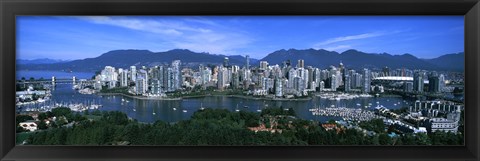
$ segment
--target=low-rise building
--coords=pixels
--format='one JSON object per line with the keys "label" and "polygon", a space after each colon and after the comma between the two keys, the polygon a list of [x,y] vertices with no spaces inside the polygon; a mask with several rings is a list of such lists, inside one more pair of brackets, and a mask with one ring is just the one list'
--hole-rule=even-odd
{"label": "low-rise building", "polygon": [[32,132],[37,130],[37,125],[34,120],[28,120],[24,122],[20,122],[19,125],[21,127],[26,130],[28,130]]}

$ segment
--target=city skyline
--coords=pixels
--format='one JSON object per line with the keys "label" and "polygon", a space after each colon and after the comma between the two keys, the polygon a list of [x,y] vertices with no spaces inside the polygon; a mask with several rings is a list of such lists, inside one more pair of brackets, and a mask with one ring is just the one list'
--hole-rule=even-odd
{"label": "city skyline", "polygon": [[45,58],[70,60],[96,57],[111,50],[124,49],[144,49],[156,52],[166,51],[177,48],[214,54],[235,55],[248,55],[252,58],[259,59],[276,50],[293,48],[298,49],[323,49],[341,52],[351,49],[372,53],[386,53],[397,55],[408,53],[420,58],[433,58],[445,54],[462,52],[464,43],[463,38],[463,16],[285,16],[172,16],[150,16],[146,17],[136,16],[123,17],[117,16],[110,17],[102,16],[85,17],[33,16],[18,16],[17,21],[17,59],[34,59]]}

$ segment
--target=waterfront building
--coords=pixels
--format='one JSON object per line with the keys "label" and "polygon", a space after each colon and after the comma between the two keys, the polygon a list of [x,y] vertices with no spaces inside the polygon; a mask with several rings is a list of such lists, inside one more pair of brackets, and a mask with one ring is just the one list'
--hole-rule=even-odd
{"label": "waterfront building", "polygon": [[232,82],[232,87],[236,89],[238,89],[240,87],[240,83],[239,74],[238,72],[234,72],[233,74],[232,72],[232,77],[231,77],[232,79],[231,84]]}
{"label": "waterfront building", "polygon": [[351,79],[350,75],[345,75],[345,83],[344,84],[345,92],[350,92],[351,90]]}
{"label": "waterfront building", "polygon": [[175,91],[174,84],[174,76],[175,78],[173,70],[171,67],[168,67],[166,71],[167,71],[167,83],[166,87],[168,92],[170,92]]}
{"label": "waterfront building", "polygon": [[222,66],[220,66],[218,71],[217,80],[217,87],[219,90],[223,90],[227,85],[227,68],[225,68]]}
{"label": "waterfront building", "polygon": [[[142,92],[139,94],[143,94],[147,93],[148,89],[149,81],[148,72],[146,70],[142,69],[140,69],[137,73],[137,79],[136,83],[139,83],[138,80],[141,80],[141,84],[136,86],[137,91],[138,91]],[[141,79],[138,79],[139,78]],[[138,92],[137,93],[138,95]]]}
{"label": "waterfront building", "polygon": [[101,71],[100,76],[100,80],[102,83],[103,84],[108,86],[108,88],[112,88],[116,87],[116,83],[118,79],[117,80],[118,75],[114,67],[109,66],[105,66],[105,68]]}
{"label": "waterfront building", "polygon": [[313,76],[313,82],[314,80],[317,84],[316,85],[318,88],[319,84],[318,84],[321,80],[321,70],[317,69],[319,68],[314,68],[312,78]]}
{"label": "waterfront building", "polygon": [[128,75],[129,71],[127,70],[122,70],[122,72],[120,74],[120,86],[125,87],[129,86],[128,85],[128,81],[129,83],[128,79]]}
{"label": "waterfront building", "polygon": [[314,68],[311,66],[307,66],[307,71],[306,69],[307,75],[306,73],[307,77],[306,81],[308,86],[307,87],[308,89],[312,89],[312,83],[314,80]]}
{"label": "waterfront building", "polygon": [[371,90],[371,77],[370,70],[365,68],[364,67],[363,74],[363,83],[362,92],[365,93],[369,93]]}
{"label": "waterfront building", "polygon": [[156,71],[157,73],[158,78],[156,79],[160,82],[157,83],[159,83],[159,87],[162,88],[159,90],[163,91],[164,90],[165,74],[165,69],[163,65],[159,66],[158,66]]}
{"label": "waterfront building", "polygon": [[136,74],[137,70],[136,72],[136,66],[130,66],[130,75],[131,81],[135,82],[136,81],[136,77],[137,73]]}
{"label": "waterfront building", "polygon": [[178,90],[181,88],[182,80],[182,76],[180,70],[181,61],[179,60],[174,60],[172,63],[172,69],[173,81],[172,79],[173,87],[173,91]]}
{"label": "waterfront building", "polygon": [[289,83],[288,88],[293,88],[295,80],[294,82],[294,79],[296,76],[297,78],[297,72],[295,68],[291,68],[288,73],[288,77]]}
{"label": "waterfront building", "polygon": [[331,91],[336,91],[337,87],[337,81],[336,77],[337,77],[335,73],[334,75],[332,75],[330,79],[330,83]]}
{"label": "waterfront building", "polygon": [[146,93],[147,91],[147,85],[148,85],[145,78],[143,76],[137,75],[137,79],[135,83],[135,94],[137,95],[141,95]]}
{"label": "waterfront building", "polygon": [[96,81],[93,85],[95,90],[101,90],[102,89],[102,85],[101,81]]}
{"label": "waterfront building", "polygon": [[361,88],[362,86],[362,81],[363,77],[362,74],[356,73],[355,72],[352,78],[355,80],[352,80],[353,85],[351,86],[354,88]]}
{"label": "waterfront building", "polygon": [[299,93],[300,92],[304,91],[306,88],[305,81],[300,77],[294,77],[293,82],[294,82],[294,86],[292,87],[296,90],[295,91]]}
{"label": "waterfront building", "polygon": [[320,82],[319,91],[324,91],[325,85],[324,81],[322,81]]}
{"label": "waterfront building", "polygon": [[324,69],[324,70],[321,71],[320,80],[323,81],[329,78],[330,76],[330,75],[329,71]]}
{"label": "waterfront building", "polygon": [[202,67],[203,70],[201,70],[201,80],[202,78],[201,83],[202,85],[206,84],[211,81],[212,72],[210,68],[206,67]]}
{"label": "waterfront building", "polygon": [[161,78],[160,80],[162,84],[161,87],[162,87],[162,91],[169,91],[168,88],[169,88],[168,84],[169,80],[169,70],[167,66],[162,66],[164,65],[160,66],[159,71],[163,73]]}
{"label": "waterfront building", "polygon": [[151,93],[154,94],[160,94],[162,93],[161,82],[161,81],[157,79],[153,79],[152,81],[151,79]]}

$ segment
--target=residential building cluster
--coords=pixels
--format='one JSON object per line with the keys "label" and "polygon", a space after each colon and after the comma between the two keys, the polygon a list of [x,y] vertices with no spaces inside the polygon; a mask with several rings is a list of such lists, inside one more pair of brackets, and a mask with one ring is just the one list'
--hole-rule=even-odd
{"label": "residential building cluster", "polygon": [[209,65],[199,65],[197,70],[186,67],[182,68],[180,60],[175,60],[169,65],[165,65],[148,68],[143,65],[140,69],[133,65],[128,69],[117,68],[110,66],[106,66],[95,78],[95,89],[122,87],[130,87],[131,94],[144,95],[158,95],[179,90],[192,88],[199,85],[203,89],[210,87],[220,90],[231,89],[239,89],[247,91],[249,94],[254,95],[281,97],[306,96],[308,92],[321,91],[337,91],[369,93],[372,89],[371,83],[372,73],[370,69],[364,69],[359,72],[352,70],[347,70],[341,62],[338,66],[331,66],[327,69],[321,69],[310,66],[305,66],[304,60],[298,60],[295,66],[289,60],[285,61],[280,65],[271,65],[266,61],[260,61],[258,66],[250,67],[248,55],[243,67],[236,65],[230,65],[228,57],[223,63],[215,66]]}
{"label": "residential building cluster", "polygon": [[251,66],[248,55],[243,66],[231,65],[227,56],[222,63],[217,65],[201,65],[193,68],[182,66],[181,60],[175,60],[168,65],[161,65],[148,68],[144,66],[137,68],[137,66],[132,66],[128,69],[117,68],[110,66],[106,66],[95,79],[97,83],[94,85],[96,89],[120,87],[130,87],[130,93],[138,95],[162,95],[167,92],[173,92],[179,90],[190,89],[198,86],[204,89],[210,87],[218,90],[233,89],[237,89],[248,91],[248,94],[259,96],[270,96],[280,98],[291,98],[295,96],[307,96],[309,92],[336,91],[362,93],[368,93],[373,92],[380,93],[384,92],[384,86],[380,83],[375,83],[375,78],[381,77],[397,79],[406,79],[398,81],[402,84],[396,88],[408,92],[417,92],[421,93],[425,92],[438,93],[444,92],[446,79],[444,75],[436,72],[431,72],[423,70],[415,70],[401,69],[391,70],[387,67],[375,71],[365,68],[359,71],[352,69],[347,69],[342,62],[337,66],[332,65],[328,68],[322,69],[310,66],[305,66],[304,60],[299,59],[294,66],[289,60],[284,61],[281,65],[276,64],[272,65],[265,61],[259,61],[258,66]]}

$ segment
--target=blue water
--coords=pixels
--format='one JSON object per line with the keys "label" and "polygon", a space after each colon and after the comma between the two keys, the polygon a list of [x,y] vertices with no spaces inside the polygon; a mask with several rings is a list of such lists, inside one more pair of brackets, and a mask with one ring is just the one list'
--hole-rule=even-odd
{"label": "blue water", "polygon": [[[32,108],[59,103],[82,103],[87,104],[91,103],[104,105],[100,110],[109,111],[121,111],[125,113],[130,117],[142,122],[154,122],[157,120],[161,120],[169,122],[175,122],[188,119],[201,107],[227,109],[231,111],[239,110],[244,111],[257,112],[258,109],[279,107],[288,108],[293,108],[296,112],[298,117],[303,119],[320,121],[324,122],[332,119],[339,120],[339,117],[335,117],[313,116],[309,109],[315,107],[329,107],[333,105],[336,107],[361,108],[369,105],[371,110],[377,103],[391,109],[396,109],[405,106],[409,106],[409,101],[405,101],[401,98],[397,97],[384,97],[358,98],[350,100],[333,101],[316,97],[310,100],[304,101],[272,101],[256,100],[224,96],[213,96],[198,98],[192,98],[180,100],[143,100],[120,96],[83,95],[72,89],[72,84],[58,84],[52,92],[52,96],[50,100],[36,105],[27,105],[22,109]],[[71,78],[75,75],[77,79],[90,79],[95,73],[75,72],[70,73],[54,71],[17,71],[17,79],[33,77],[37,79],[42,78],[49,79],[53,76],[60,78]],[[248,108],[243,107],[248,106]]]}
{"label": "blue water", "polygon": [[[363,108],[371,104],[370,110],[378,104],[376,102],[390,109],[397,109],[403,106],[410,106],[409,101],[404,102],[402,98],[398,97],[381,97],[359,98],[348,100],[333,101],[316,97],[310,100],[304,101],[272,101],[256,100],[232,97],[224,96],[210,96],[199,98],[191,98],[179,100],[144,100],[131,98],[118,95],[117,96],[83,95],[72,89],[72,84],[58,84],[52,92],[51,100],[35,105],[27,105],[22,108],[34,108],[55,103],[82,103],[87,104],[91,103],[104,105],[99,110],[108,111],[120,111],[125,113],[131,118],[136,119],[141,122],[154,122],[157,120],[161,120],[169,122],[175,122],[188,119],[203,106],[205,108],[226,109],[232,111],[239,110],[244,111],[257,112],[258,109],[283,107],[284,108],[293,108],[299,118],[318,121],[325,122],[331,119],[340,120],[340,117],[333,117],[315,116],[308,110],[313,107],[329,107],[333,105],[336,107]],[[248,106],[248,108],[243,107]]]}

